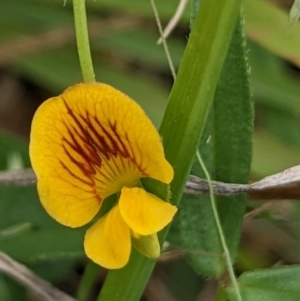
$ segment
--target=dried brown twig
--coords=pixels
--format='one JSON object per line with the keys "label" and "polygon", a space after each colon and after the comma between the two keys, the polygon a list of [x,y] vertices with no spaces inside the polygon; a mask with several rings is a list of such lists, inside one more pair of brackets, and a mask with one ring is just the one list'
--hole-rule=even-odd
{"label": "dried brown twig", "polygon": [[[243,193],[247,193],[250,199],[285,199],[290,198],[295,199],[300,198],[300,165],[299,165],[262,179],[262,180],[249,184],[235,184],[216,181],[212,181],[213,190],[215,195],[229,196]],[[0,185],[11,185],[20,186],[33,184],[36,180],[34,172],[30,169],[24,169],[26,170],[0,172]],[[207,180],[194,176],[190,175],[185,186],[185,193],[195,195],[204,195],[209,193],[209,186]]]}
{"label": "dried brown twig", "polygon": [[26,287],[35,294],[36,297],[40,298],[41,301],[76,301],[75,299],[61,291],[55,288],[49,283],[39,277],[29,270],[28,268],[14,260],[7,255],[0,251],[0,270],[7,274],[9,276],[13,278],[22,285]]}
{"label": "dried brown twig", "polygon": [[[0,65],[5,65],[13,63],[17,59],[25,54],[34,53],[44,50],[53,49],[75,42],[75,36],[74,27],[62,28],[52,30],[47,32],[43,32],[38,34],[26,35],[18,37],[11,41],[0,44]],[[137,21],[126,19],[122,19],[112,19],[104,21],[95,21],[89,22],[89,35],[92,37],[107,33],[107,31],[123,30],[129,27],[136,25]]]}
{"label": "dried brown twig", "polygon": [[32,169],[28,168],[30,169],[18,170],[8,171],[4,171],[0,172],[0,185],[5,185],[24,186],[31,185],[35,183],[36,181],[36,177]]}
{"label": "dried brown twig", "polygon": [[[235,184],[212,181],[212,185],[214,190],[214,194],[217,195],[229,196],[243,193],[247,193],[250,199],[285,199],[289,198],[296,199],[300,198],[300,165],[298,165],[285,170],[279,173],[266,177],[259,181],[249,184]],[[190,176],[185,187],[185,192],[191,194],[198,195],[207,194],[209,190],[208,182],[204,179],[199,178],[194,176]]]}

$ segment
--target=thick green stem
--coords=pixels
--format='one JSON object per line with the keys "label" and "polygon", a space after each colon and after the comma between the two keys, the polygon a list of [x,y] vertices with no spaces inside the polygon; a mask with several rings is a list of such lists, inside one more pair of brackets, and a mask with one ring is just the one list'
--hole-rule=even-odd
{"label": "thick green stem", "polygon": [[[165,149],[166,159],[174,166],[175,177],[171,185],[172,203],[177,205],[181,199],[185,183],[191,167],[206,120],[207,114],[212,102],[217,84],[240,8],[240,0],[203,0],[193,26],[177,77],[169,98],[169,103],[160,130]],[[139,301],[155,264],[155,260],[149,260],[133,250],[129,263],[123,269],[110,271],[97,301]],[[165,239],[169,228],[165,228],[159,235],[162,243]],[[151,192],[151,189],[146,189]]]}
{"label": "thick green stem", "polygon": [[85,4],[85,0],[73,0],[73,5],[74,17],[76,36],[79,59],[81,67],[81,70],[84,82],[95,82],[95,77],[92,60],[89,42],[89,38],[87,24],[86,9]]}
{"label": "thick green stem", "polygon": [[99,266],[91,261],[88,261],[87,265],[86,265],[84,273],[81,279],[79,287],[75,298],[81,301],[87,301],[92,287],[95,281],[97,275],[99,271]]}

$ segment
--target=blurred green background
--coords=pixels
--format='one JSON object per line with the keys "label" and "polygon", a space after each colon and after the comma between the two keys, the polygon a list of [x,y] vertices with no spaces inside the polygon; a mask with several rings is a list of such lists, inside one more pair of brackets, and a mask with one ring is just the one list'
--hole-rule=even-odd
{"label": "blurred green background", "polygon": [[[0,0],[0,170],[29,167],[28,146],[31,119],[38,105],[44,100],[59,93],[68,86],[82,80],[75,42],[71,1],[45,0]],[[288,11],[294,1],[284,0],[243,0],[245,24],[254,105],[256,113],[251,180],[255,180],[298,164],[300,160],[300,24],[288,25]],[[172,84],[172,79],[162,46],[157,44],[158,32],[149,1],[119,0],[87,0],[93,62],[97,80],[110,84],[128,94],[144,108],[157,127],[160,123]],[[71,294],[75,293],[86,261],[82,248],[84,229],[74,230],[63,227],[51,220],[40,206],[34,186],[26,187],[0,187],[0,249],[28,266],[43,277],[54,282],[61,289]],[[278,263],[293,264],[300,262],[299,248],[300,236],[300,208],[296,201],[274,199],[266,202],[249,200],[249,210],[260,208],[255,218],[245,218],[242,241],[236,264],[238,272],[272,266]],[[213,300],[216,284],[216,280],[207,280],[196,274],[183,260],[175,256],[159,262],[144,294],[143,300],[170,301]],[[189,32],[189,22],[191,7],[191,0],[177,27],[167,40],[175,67],[179,66]],[[24,289],[0,272],[0,301],[30,300]],[[167,24],[178,6],[178,0],[156,1],[163,24]],[[104,279],[105,271],[100,271],[94,290],[96,295]],[[23,225],[29,223],[28,227],[15,231],[7,231]],[[96,299],[92,291],[91,300]]]}

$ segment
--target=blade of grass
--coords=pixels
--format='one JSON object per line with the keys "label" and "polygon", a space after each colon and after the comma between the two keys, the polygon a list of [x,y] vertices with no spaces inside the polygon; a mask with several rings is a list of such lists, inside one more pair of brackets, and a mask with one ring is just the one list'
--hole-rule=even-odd
{"label": "blade of grass", "polygon": [[[240,0],[234,0],[221,1],[216,0],[203,0],[195,21],[179,70],[177,78],[170,95],[169,102],[160,130],[163,140],[166,156],[175,169],[175,177],[171,185],[171,191],[173,196],[172,203],[178,204],[181,198],[186,180],[204,127],[208,111],[212,102],[216,86],[240,8]],[[154,267],[155,261],[147,259],[133,250],[129,264],[122,269],[109,272],[99,297],[97,301],[118,300],[135,301],[139,300]],[[168,228],[165,228],[160,234],[160,241],[163,242],[167,234]],[[154,184],[149,191],[156,190]]]}
{"label": "blade of grass", "polygon": [[[211,206],[214,218],[223,250],[228,272],[232,283],[234,293],[238,301],[242,301],[241,295],[233,267],[233,263],[231,259],[230,254],[223,231],[216,204],[214,196],[214,190],[213,190],[211,178],[203,160],[200,154],[199,150],[197,150],[196,156],[208,182],[209,188],[209,194]],[[174,79],[176,79],[176,76],[174,72],[174,68],[172,60],[165,40],[164,33],[162,32],[162,28],[155,5],[153,0],[151,0],[157,23],[160,32],[161,38],[160,38],[164,46],[165,53],[168,61],[170,69],[173,75]],[[246,85],[248,88],[248,79]]]}
{"label": "blade of grass", "polygon": [[99,266],[93,262],[92,261],[88,261],[85,268],[84,273],[82,276],[76,295],[76,299],[81,300],[79,301],[84,301],[88,300],[88,298],[91,292],[92,287],[94,284],[96,277],[99,272]]}

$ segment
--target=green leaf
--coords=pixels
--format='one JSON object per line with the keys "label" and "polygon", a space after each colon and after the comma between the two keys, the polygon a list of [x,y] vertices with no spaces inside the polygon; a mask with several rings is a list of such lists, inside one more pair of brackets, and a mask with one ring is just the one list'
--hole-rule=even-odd
{"label": "green leaf", "polygon": [[292,62],[299,67],[300,65],[300,55],[299,51],[300,47],[300,25],[299,23],[289,28],[288,19],[288,13],[271,2],[270,1],[252,0],[245,0],[243,3],[244,9],[243,11],[245,19],[245,25],[247,36],[262,45],[267,49],[276,54]]}
{"label": "green leaf", "polygon": [[[115,13],[125,13],[144,17],[148,17],[153,18],[152,12],[150,8],[150,3],[147,1],[143,1],[129,0],[125,1],[115,0],[104,0],[100,1],[88,0],[86,2],[89,10],[95,10],[102,13],[109,10]],[[171,18],[175,11],[178,4],[178,0],[170,0],[166,1],[157,1],[158,8],[161,18],[165,18],[167,19]],[[47,4],[47,6],[55,4],[61,7],[63,2],[60,0],[43,0],[42,2]],[[183,15],[183,19],[187,21],[189,18],[189,9],[187,9]],[[36,3],[40,3],[42,0],[30,0],[30,2]],[[67,1],[65,6],[70,6],[71,1]]]}
{"label": "green leaf", "polygon": [[[22,187],[0,186],[0,251],[4,252],[11,256],[15,259],[27,263],[34,262],[38,260],[45,260],[66,257],[77,257],[83,255],[83,245],[84,229],[73,229],[65,227],[59,224],[48,215],[42,207],[37,196],[35,185]],[[8,156],[11,152],[19,153],[24,160],[25,167],[29,166],[28,151],[28,143],[0,131],[0,168],[5,170]]]}
{"label": "green leaf", "polygon": [[[261,270],[249,272],[242,274],[238,280],[242,296],[243,301],[299,301],[300,291],[299,281],[300,277],[300,266],[286,266],[269,269]],[[229,293],[230,297],[230,301],[236,301],[234,294],[230,288]]]}
{"label": "green leaf", "polygon": [[260,178],[274,174],[281,171],[285,169],[299,164],[300,160],[300,153],[299,148],[294,148],[289,146],[285,144],[278,138],[265,131],[260,130],[260,131],[255,132],[253,139],[253,152],[252,171],[256,176]]}
{"label": "green leaf", "polygon": [[32,262],[38,260],[45,260],[63,257],[77,257],[83,255],[83,245],[84,229],[73,229],[65,227],[59,224],[54,220],[50,218],[42,207],[40,203],[34,186],[30,187],[0,187],[0,231],[4,231],[22,224],[27,223],[31,226],[22,231],[16,232],[10,235],[0,236],[0,250],[8,254],[18,261],[27,262]]}
{"label": "green leaf", "polygon": [[[145,68],[155,69],[159,70],[164,69],[166,73],[169,69],[168,63],[165,56],[164,50],[162,45],[157,45],[157,34],[149,31],[146,32],[140,29],[135,28],[133,29],[129,29],[121,30],[113,34],[109,33],[101,35],[93,41],[93,47],[98,47],[123,59],[140,63]],[[170,37],[168,40],[168,47],[174,64],[176,68],[178,67],[185,47],[184,41]]]}
{"label": "green leaf", "polygon": [[277,109],[284,113],[295,114],[297,117],[300,113],[300,107],[298,104],[298,100],[300,92],[300,82],[299,77],[296,77],[287,66],[285,62],[280,57],[276,56],[257,44],[250,41],[248,41],[249,52],[248,52],[251,69],[251,85],[253,89],[256,104],[270,108]]}
{"label": "green leaf", "polygon": [[[249,86],[249,72],[245,54],[245,41],[242,31],[241,21],[239,21],[236,28],[219,81],[215,95],[214,102],[205,131],[200,143],[199,150],[213,179],[231,183],[247,183],[250,169],[252,144],[251,139],[253,127],[253,109]],[[203,275],[212,277],[219,276],[224,270],[224,261],[222,255],[223,251],[221,247],[211,207],[209,196],[191,196],[185,195],[181,203],[179,214],[182,246],[189,251],[188,260],[195,270]],[[233,260],[236,254],[246,202],[246,195],[229,197],[217,197],[218,210],[226,240]],[[197,161],[193,165],[192,173],[201,177],[205,176]]]}
{"label": "green leaf", "polygon": [[3,301],[13,301],[17,300],[20,301],[25,301],[26,289],[9,277],[5,275],[0,274],[0,300]]}
{"label": "green leaf", "polygon": [[[81,81],[81,76],[76,49],[69,47],[65,47],[32,55],[22,58],[15,63],[15,71],[25,76],[40,85],[51,90],[54,93],[61,93],[66,87],[75,83]],[[167,103],[167,91],[165,87],[160,86],[158,82],[146,76],[133,72],[126,71],[112,66],[104,60],[99,59],[95,59],[94,67],[97,80],[111,85],[127,94],[138,102],[143,108],[154,123],[159,125]]]}
{"label": "green leaf", "polygon": [[9,133],[5,131],[0,131],[0,170],[6,170],[8,167],[8,163],[9,157],[13,154],[17,154],[20,158],[20,159],[25,168],[30,166],[27,143],[24,139],[18,138]]}
{"label": "green leaf", "polygon": [[8,286],[7,287],[7,282],[5,277],[4,276],[0,274],[0,300],[3,301],[12,301],[12,300]]}
{"label": "green leaf", "polygon": [[272,54],[255,43],[247,43],[250,46],[249,57],[251,68],[251,87],[252,85],[257,110],[259,129],[264,128],[283,142],[292,146],[300,147],[300,133],[299,128],[300,124],[299,119],[300,108],[298,104],[298,100],[300,92],[300,80],[296,75],[286,64],[282,59]]}
{"label": "green leaf", "polygon": [[42,2],[38,3],[30,3],[29,1],[15,0],[8,1],[0,1],[0,11],[7,12],[2,15],[0,21],[0,41],[5,42],[12,41],[17,38],[24,37],[24,35],[37,34],[51,30],[60,28],[63,26],[68,26],[72,29],[73,21],[72,14],[70,10],[60,8],[56,8],[52,6],[46,5]]}

